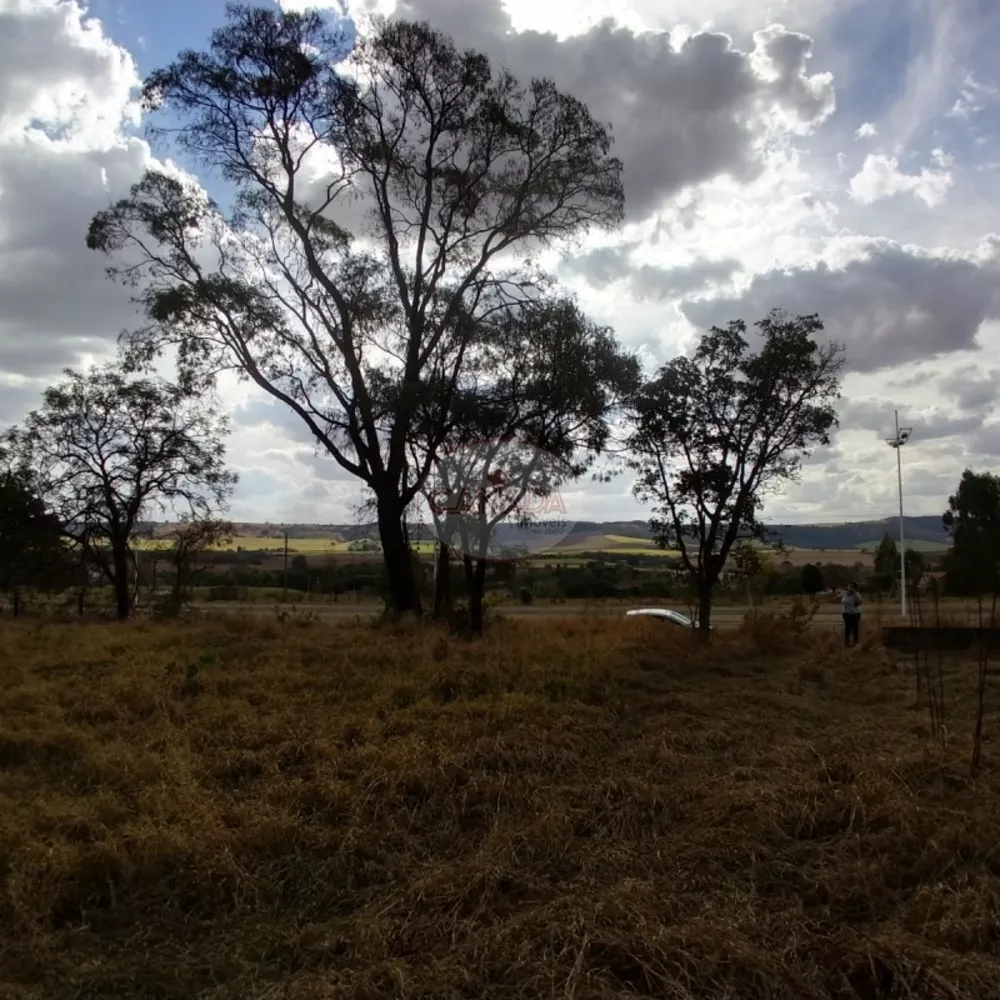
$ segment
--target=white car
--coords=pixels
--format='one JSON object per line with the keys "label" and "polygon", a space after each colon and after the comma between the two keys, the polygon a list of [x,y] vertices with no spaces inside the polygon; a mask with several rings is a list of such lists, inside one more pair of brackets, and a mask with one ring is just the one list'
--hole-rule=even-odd
{"label": "white car", "polygon": [[[663,608],[645,608],[626,611],[626,617],[649,617],[661,619],[691,629],[697,628],[697,623],[684,614],[675,610]],[[709,630],[714,630],[714,626],[710,625]]]}

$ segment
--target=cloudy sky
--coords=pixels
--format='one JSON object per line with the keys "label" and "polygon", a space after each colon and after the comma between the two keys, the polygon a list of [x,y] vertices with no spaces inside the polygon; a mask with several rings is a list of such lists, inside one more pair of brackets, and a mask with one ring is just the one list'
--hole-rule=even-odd
{"label": "cloudy sky", "polygon": [[[849,369],[837,440],[807,465],[801,482],[768,505],[773,520],[826,522],[893,514],[897,504],[893,454],[884,443],[896,409],[914,434],[903,455],[908,512],[938,514],[964,467],[993,468],[1000,462],[1000,80],[994,55],[1000,42],[1000,4],[993,0],[488,0],[348,0],[347,13],[358,20],[373,10],[425,19],[524,75],[545,73],[612,124],[627,195],[627,225],[561,260],[558,271],[596,320],[613,324],[621,341],[653,365],[690,348],[699,328],[733,318],[758,319],[774,306],[822,315],[830,335],[846,344]],[[104,278],[105,261],[83,245],[92,213],[125,194],[155,157],[144,140],[135,89],[143,76],[185,48],[202,48],[224,14],[224,0],[0,0],[0,426],[21,419],[63,368],[111,359],[119,331],[138,323],[127,292]],[[335,521],[349,519],[359,491],[330,460],[319,456],[292,417],[238,387],[225,386],[235,426],[228,454],[242,481],[232,512],[237,519]],[[570,517],[603,519],[644,516],[623,480],[564,492]]]}

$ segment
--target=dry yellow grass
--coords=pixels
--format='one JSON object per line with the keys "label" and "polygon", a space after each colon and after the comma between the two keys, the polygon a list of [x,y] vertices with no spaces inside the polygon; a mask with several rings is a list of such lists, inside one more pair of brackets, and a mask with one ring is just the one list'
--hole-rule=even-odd
{"label": "dry yellow grass", "polygon": [[0,624],[0,997],[21,1000],[140,998],[144,1000],[370,1000],[674,998],[996,997],[1000,982],[1000,780],[994,768],[970,785],[964,715],[952,704],[955,735],[945,749],[932,747],[906,677],[874,648],[846,655],[829,636],[789,637],[777,621],[717,637],[710,652],[654,623],[614,621],[507,622],[473,645],[415,625],[376,628],[223,617],[215,622],[111,625]]}

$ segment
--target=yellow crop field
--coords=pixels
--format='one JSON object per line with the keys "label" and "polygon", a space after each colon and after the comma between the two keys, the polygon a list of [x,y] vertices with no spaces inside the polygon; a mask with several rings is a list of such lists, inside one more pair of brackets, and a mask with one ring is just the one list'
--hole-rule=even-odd
{"label": "yellow crop field", "polygon": [[[290,538],[288,542],[289,552],[298,554],[315,555],[348,551],[349,543],[321,537],[319,538]],[[213,547],[215,551],[234,551],[240,548],[249,551],[284,551],[284,542],[282,538],[259,536],[234,536],[228,544]],[[167,549],[172,543],[167,539],[142,539],[137,542],[137,548],[146,550]]]}

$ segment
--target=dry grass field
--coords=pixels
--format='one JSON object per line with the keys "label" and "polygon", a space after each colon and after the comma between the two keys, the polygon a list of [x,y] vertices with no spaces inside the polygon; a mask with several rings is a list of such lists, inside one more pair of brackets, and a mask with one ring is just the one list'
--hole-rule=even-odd
{"label": "dry grass field", "polygon": [[813,998],[989,998],[1000,991],[1000,784],[995,743],[986,745],[986,771],[968,781],[967,669],[949,676],[949,740],[935,746],[905,670],[872,645],[846,654],[829,635],[798,635],[780,618],[717,636],[708,649],[648,622],[579,620],[497,623],[480,644],[465,643],[430,627],[333,625],[287,616],[173,623],[85,624],[0,623],[0,996],[7,1000],[369,1000],[693,998],[809,1000]]}

